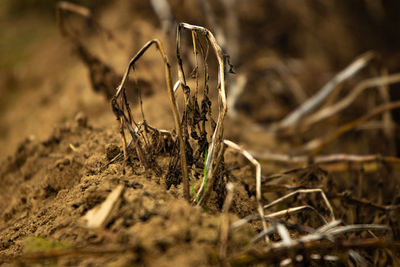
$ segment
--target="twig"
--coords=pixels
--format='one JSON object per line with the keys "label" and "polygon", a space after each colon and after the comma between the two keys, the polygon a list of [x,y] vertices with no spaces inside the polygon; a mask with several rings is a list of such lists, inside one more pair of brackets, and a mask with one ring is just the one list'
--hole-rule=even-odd
{"label": "twig", "polygon": [[324,100],[328,97],[337,86],[355,74],[367,65],[367,64],[374,56],[374,54],[370,52],[364,54],[359,57],[354,61],[346,68],[340,72],[313,96],[284,118],[278,125],[278,129],[288,128],[298,122],[302,118],[314,110],[321,105]]}
{"label": "twig", "polygon": [[156,39],[154,39],[145,44],[143,48],[132,58],[127,68],[120,84],[117,89],[115,97],[119,97],[127,80],[131,68],[133,69],[136,62],[146,51],[150,46],[154,44],[157,48],[162,58],[164,65],[166,82],[174,118],[175,126],[178,136],[180,148],[180,157],[182,170],[183,190],[184,197],[188,200],[190,199],[189,188],[189,179],[186,160],[186,153],[185,144],[183,140],[183,136],[182,129],[180,123],[180,116],[178,110],[174,92],[173,90],[170,67],[167,56],[165,54],[164,49],[160,41]]}

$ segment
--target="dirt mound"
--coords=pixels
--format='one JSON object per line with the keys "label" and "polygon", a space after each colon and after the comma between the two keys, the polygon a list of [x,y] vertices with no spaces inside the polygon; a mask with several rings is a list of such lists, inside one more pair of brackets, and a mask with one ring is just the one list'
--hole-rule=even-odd
{"label": "dirt mound", "polygon": [[[110,255],[98,255],[90,257],[77,255],[60,260],[59,264],[73,265],[94,263],[104,265],[108,263],[128,264],[141,263],[156,265],[207,265],[216,263],[220,237],[220,231],[222,219],[220,215],[212,215],[218,208],[209,207],[211,214],[204,213],[203,208],[192,206],[182,199],[180,187],[166,190],[165,175],[158,176],[151,170],[145,171],[138,161],[127,168],[123,176],[124,165],[122,160],[108,164],[114,153],[119,153],[119,138],[112,129],[108,130],[97,129],[89,126],[65,126],[56,129],[50,138],[42,142],[27,140],[20,145],[15,155],[7,159],[1,167],[1,242],[1,257],[22,254],[29,246],[30,238],[35,236],[80,247],[100,248],[100,253],[107,247],[123,246],[135,244],[135,248],[122,256]],[[104,228],[92,229],[86,227],[82,218],[90,209],[103,202],[114,188],[123,184],[124,190],[119,204],[115,209]],[[252,230],[234,235],[230,248],[239,247],[250,239]],[[235,200],[234,210],[248,216],[253,209],[241,209],[241,202],[247,203],[249,199],[244,189],[241,196]],[[165,160],[162,156],[158,160],[161,166]]]}

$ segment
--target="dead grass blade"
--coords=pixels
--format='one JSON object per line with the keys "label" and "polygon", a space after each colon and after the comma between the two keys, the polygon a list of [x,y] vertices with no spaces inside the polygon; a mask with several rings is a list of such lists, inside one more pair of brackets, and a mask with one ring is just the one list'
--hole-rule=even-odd
{"label": "dead grass blade", "polygon": [[362,55],[355,60],[350,65],[340,72],[313,96],[288,115],[281,121],[278,124],[278,129],[282,129],[287,128],[294,125],[301,119],[314,110],[319,107],[322,103],[333,91],[337,86],[354,75],[363,68],[367,65],[374,56],[373,52],[369,52]]}
{"label": "dead grass blade", "polygon": [[330,221],[335,220],[333,209],[325,194],[322,189],[317,188],[315,189],[303,189],[297,190],[286,195],[280,198],[275,200],[272,202],[268,204],[263,207],[265,209],[267,209],[289,198],[293,196],[302,193],[304,194],[309,193],[320,193],[324,201],[326,206],[328,209],[330,213]]}
{"label": "dead grass blade", "polygon": [[314,124],[334,115],[352,104],[362,92],[369,88],[373,88],[387,85],[400,82],[400,73],[397,74],[394,74],[386,76],[368,79],[361,82],[355,87],[350,94],[343,99],[337,103],[333,105],[320,110],[307,118],[304,123],[302,127],[308,127],[313,124]]}
{"label": "dead grass blade", "polygon": [[379,170],[377,164],[383,162],[391,167],[396,169],[400,168],[400,157],[384,156],[378,154],[366,155],[344,154],[319,155],[313,156],[303,155],[295,156],[284,154],[280,154],[268,152],[261,152],[249,151],[252,155],[254,157],[262,163],[274,162],[291,165],[302,166],[306,166],[313,164],[323,165],[326,170],[338,172],[347,171],[352,167],[347,163],[357,163],[362,165],[365,172],[374,172]]}

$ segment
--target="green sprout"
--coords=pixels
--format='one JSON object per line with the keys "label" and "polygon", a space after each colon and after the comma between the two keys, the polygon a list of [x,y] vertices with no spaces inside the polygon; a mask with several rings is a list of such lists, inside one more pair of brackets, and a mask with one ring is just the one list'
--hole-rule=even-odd
{"label": "green sprout", "polygon": [[[208,149],[206,147],[204,155],[204,165],[203,169],[204,177],[204,184],[203,189],[205,192],[206,188],[207,180],[207,175],[206,162],[208,153]],[[197,205],[199,202],[198,195],[196,190],[194,186],[194,184],[190,176],[189,175],[189,179],[192,190],[196,203]],[[206,207],[204,205],[203,209],[206,211]]]}
{"label": "green sprout", "polygon": [[192,180],[189,175],[189,179],[193,193],[195,198],[196,204],[200,203],[199,202],[197,193]]}
{"label": "green sprout", "polygon": [[204,165],[203,169],[204,179],[204,187],[203,189],[205,193],[207,181],[207,171],[206,164],[208,153],[208,148],[205,149],[204,158]]}

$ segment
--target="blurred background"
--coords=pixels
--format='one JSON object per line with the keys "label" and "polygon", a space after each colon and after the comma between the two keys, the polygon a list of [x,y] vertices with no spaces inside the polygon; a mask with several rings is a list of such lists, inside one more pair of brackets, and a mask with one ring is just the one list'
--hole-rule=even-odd
{"label": "blurred background", "polygon": [[[164,42],[173,67],[173,76],[177,79],[175,63],[175,28],[177,22],[186,22],[207,27],[213,32],[228,55],[236,73],[229,75],[230,87],[241,86],[240,97],[235,101],[233,110],[236,116],[230,119],[234,125],[242,121],[263,126],[280,120],[314,94],[336,74],[363,53],[372,50],[375,54],[373,62],[342,85],[334,98],[337,99],[351,91],[357,83],[367,78],[398,72],[400,68],[400,40],[398,32],[400,28],[400,2],[395,0],[303,0],[255,1],[233,0],[208,1],[204,0],[101,1],[85,0],[78,3],[89,8],[98,22],[113,33],[115,39],[110,41],[80,17],[68,16],[71,28],[78,29],[81,42],[92,54],[118,74],[122,75],[129,60],[148,39],[159,38]],[[72,120],[78,112],[85,112],[94,127],[106,127],[116,124],[105,94],[93,91],[90,79],[90,65],[79,57],[70,41],[61,35],[56,22],[56,0],[1,0],[0,5],[0,132],[1,160],[11,154],[24,139],[45,139],[56,125]],[[154,92],[163,91],[162,68],[157,57],[147,56],[142,65],[141,77],[148,104],[149,119],[160,117],[169,107],[160,105],[155,111],[154,104],[166,95],[158,96]],[[303,142],[362,115],[382,102],[378,90],[371,90],[361,95],[348,109],[327,121],[323,129],[319,126],[300,137]],[[370,132],[358,152],[373,153],[398,154],[400,150],[394,148],[392,143],[380,140],[381,131]],[[399,87],[394,84],[388,88],[390,100],[400,99]],[[398,122],[400,118],[399,112],[392,112],[393,120]],[[233,139],[245,138],[227,130]],[[164,122],[155,120],[156,126],[169,127]],[[110,85],[112,91],[119,84],[114,81]],[[356,138],[364,139],[363,134],[355,132]],[[343,153],[346,148],[339,147]]]}

